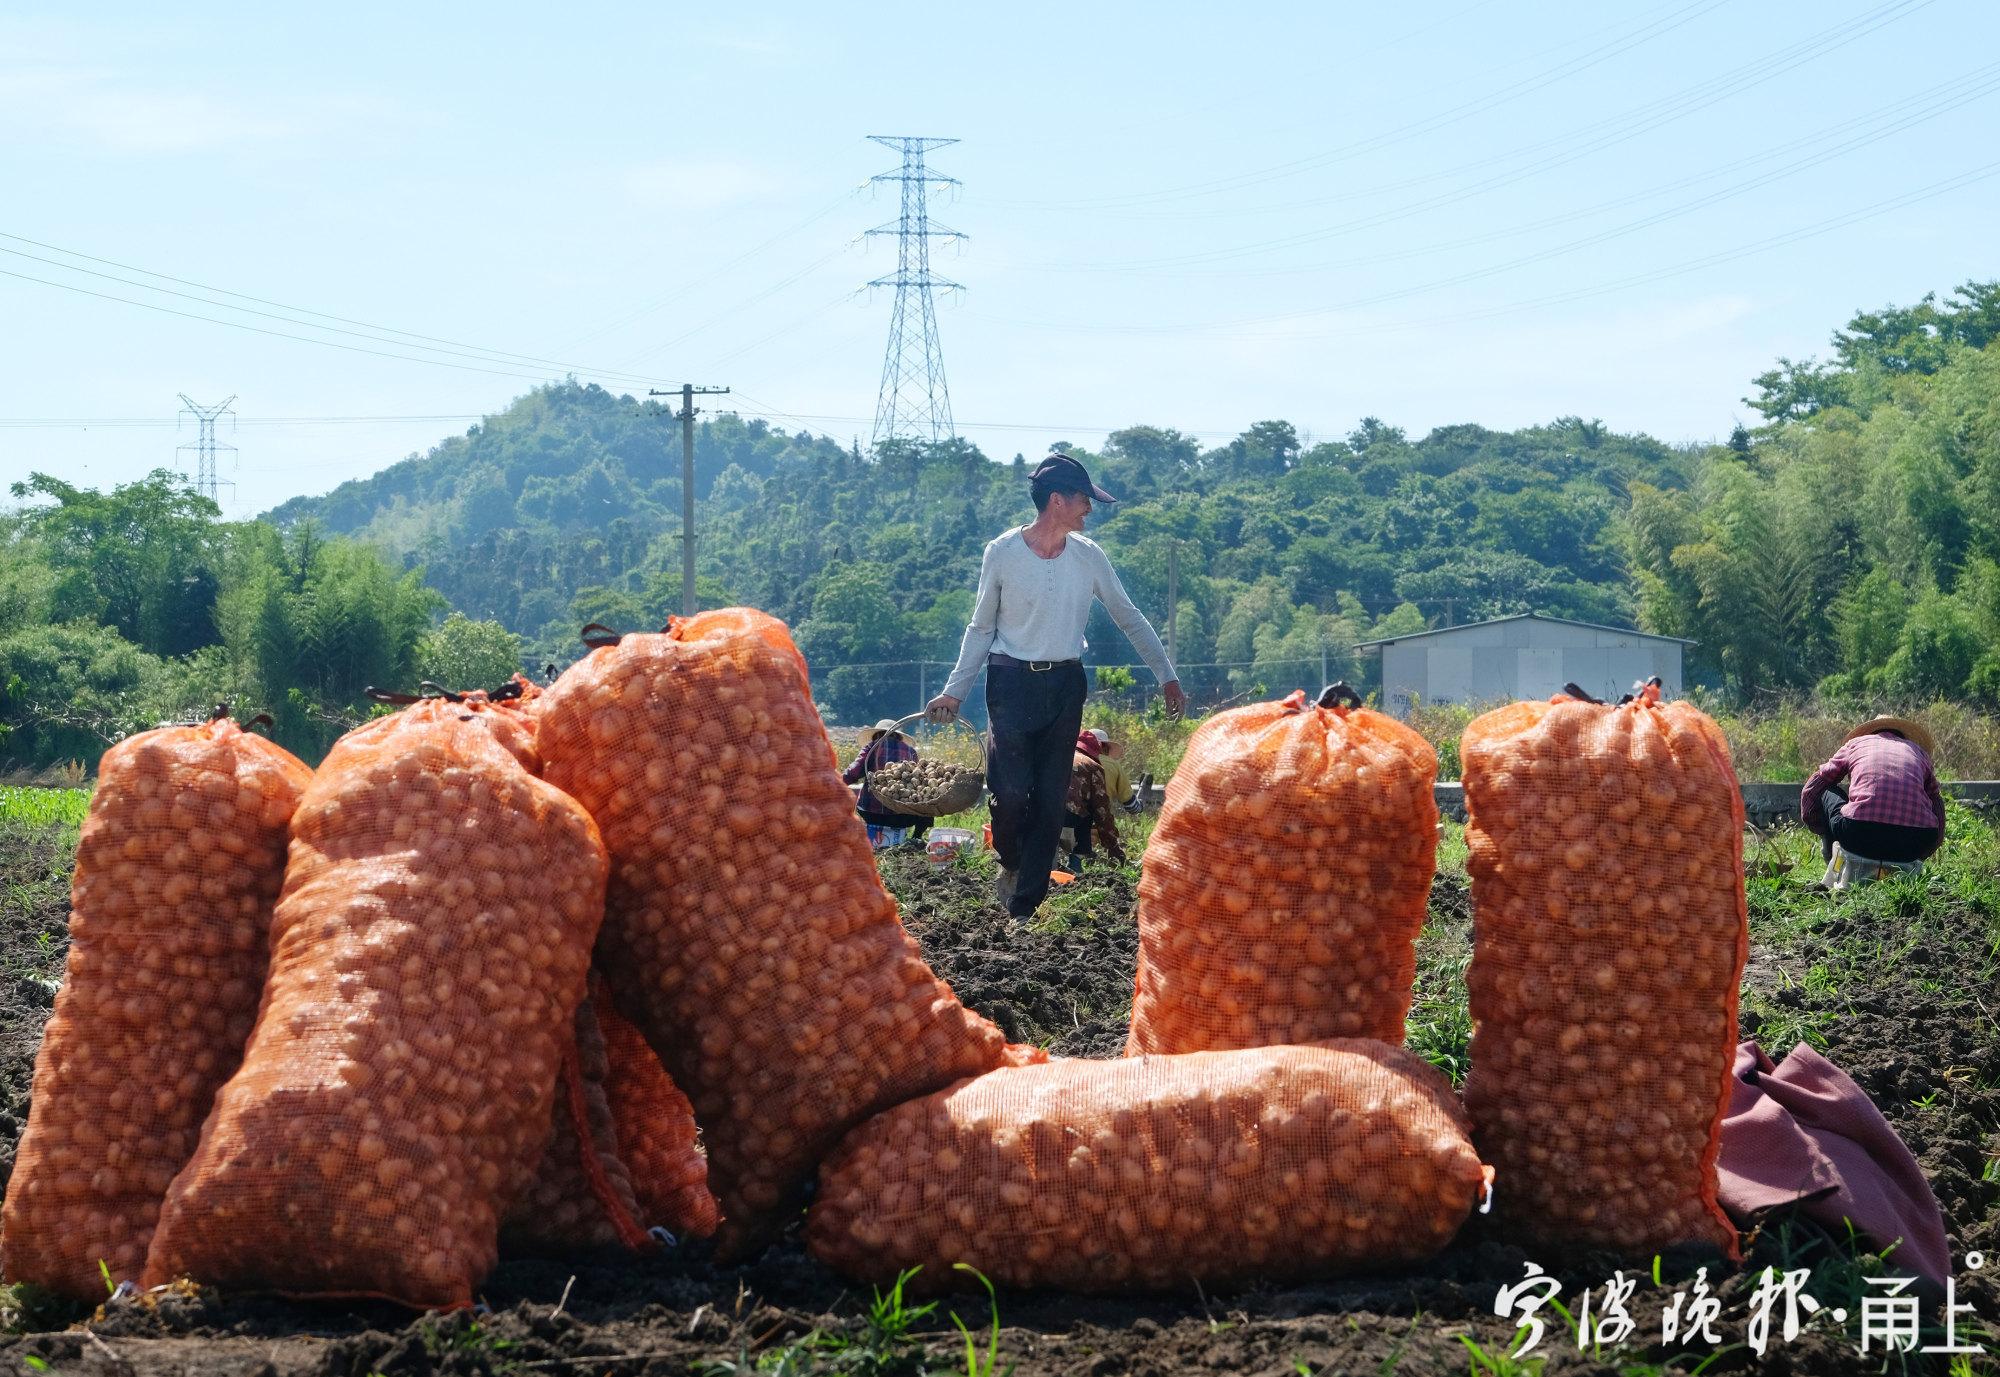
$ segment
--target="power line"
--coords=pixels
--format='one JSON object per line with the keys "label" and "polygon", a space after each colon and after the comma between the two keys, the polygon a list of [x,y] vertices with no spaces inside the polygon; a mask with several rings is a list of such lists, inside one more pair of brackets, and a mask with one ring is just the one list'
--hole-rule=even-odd
{"label": "power line", "polygon": [[580,335],[569,337],[561,347],[574,348],[634,322],[656,311],[768,249],[800,232],[829,215],[852,199],[862,188],[858,186],[845,192],[805,219],[707,271],[679,281],[673,289],[599,327]]}
{"label": "power line", "polygon": [[1358,330],[1327,332],[1317,335],[1286,334],[1288,340],[1330,338],[1405,330],[1494,318],[1590,298],[1670,278],[1797,243],[1944,195],[2000,174],[2000,160],[1861,208],[1730,249],[1587,287],[1493,307],[1433,317],[1393,322]]}
{"label": "power line", "polygon": [[0,275],[56,288],[95,298],[134,306],[160,313],[289,340],[399,361],[420,363],[457,370],[541,382],[549,380],[547,373],[532,373],[451,362],[445,359],[389,352],[317,337],[298,335],[232,320],[204,315],[0,268]]}
{"label": "power line", "polygon": [[2000,63],[1994,63],[1887,106],[1769,148],[1763,152],[1592,205],[1529,222],[1457,238],[1330,262],[1199,274],[1175,269],[1175,277],[1293,277],[1302,273],[1339,271],[1424,257],[1431,254],[1499,241],[1559,226],[1713,180],[1738,170],[1778,161],[1786,162],[1789,171],[1798,152],[1940,97],[1947,91],[1959,90],[1945,104],[1911,115],[1876,135],[1842,145],[1838,152],[1848,152],[1864,143],[1936,117],[1999,89]]}
{"label": "power line", "polygon": [[736,315],[747,307],[758,303],[801,280],[818,268],[847,251],[857,240],[849,240],[764,289],[717,312],[682,333],[631,356],[621,362],[628,363],[639,362],[685,341]]}
{"label": "power line", "polygon": [[[1931,107],[1845,141],[1807,158],[1792,158],[1781,167],[1629,222],[1502,261],[1424,282],[1303,310],[1250,318],[1203,328],[1228,330],[1245,326],[1268,325],[1383,304],[1487,278],[1639,232],[1790,178],[1930,120],[2000,90],[2000,63],[1994,63],[1950,85],[1961,85],[1975,80],[1979,83],[1946,99],[1938,99]],[[1138,332],[1169,331],[1177,333],[1188,327],[1134,327],[1111,327]]]}
{"label": "power line", "polygon": [[[1598,65],[1687,24],[1720,7],[1727,0],[1694,0],[1662,19],[1648,24],[1635,34],[1612,41],[1483,96],[1378,134],[1317,154],[1260,169],[1155,192],[1088,200],[1080,204],[1103,206],[1135,205],[1219,194],[1313,170],[1400,143],[1460,123],[1531,94]],[[1928,4],[1933,0],[1892,0],[1897,4]]]}
{"label": "power line", "polygon": [[[1077,264],[1031,264],[1022,270],[1070,272],[1145,272],[1177,270],[1302,246],[1393,223],[1458,204],[1564,166],[1657,129],[1814,61],[1920,9],[1935,0],[1895,0],[1858,20],[1837,25],[1617,117],[1551,139],[1426,178],[1415,179],[1375,190],[1390,190],[1468,171],[1486,171],[1490,174],[1471,184],[1345,221],[1269,239],[1151,260]],[[1552,148],[1565,150],[1505,172],[1489,172],[1495,162]],[[1362,192],[1329,200],[1355,199]]]}
{"label": "power line", "polygon": [[[400,423],[432,423],[487,420],[489,416],[482,413],[461,414],[288,417],[232,417],[232,427],[264,427],[287,428],[344,425],[366,425]],[[128,417],[10,418],[0,417],[0,429],[58,429],[103,428],[165,429],[178,427],[176,421],[157,417]]]}
{"label": "power line", "polygon": [[[82,253],[2,231],[0,238],[33,245],[70,258],[98,263],[209,293],[207,297],[142,282],[17,249],[0,246],[0,252],[49,266],[196,303],[294,325],[405,348],[490,363],[534,365],[635,382],[657,382],[656,378],[488,349],[287,305]],[[212,298],[225,297],[275,308],[267,311]],[[69,285],[15,273],[6,274],[50,285]],[[87,293],[133,304],[148,304],[99,293]],[[255,327],[198,316],[213,323],[237,324],[241,329]],[[339,322],[336,326],[316,324],[314,319]]]}

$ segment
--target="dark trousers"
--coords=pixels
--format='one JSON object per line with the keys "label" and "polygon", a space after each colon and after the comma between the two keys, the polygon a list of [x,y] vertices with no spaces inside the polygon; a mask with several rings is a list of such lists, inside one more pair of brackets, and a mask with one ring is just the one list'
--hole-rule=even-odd
{"label": "dark trousers", "polygon": [[1093,821],[1090,817],[1078,815],[1065,810],[1064,826],[1072,832],[1076,842],[1072,849],[1072,856],[1081,858],[1094,856],[1092,833],[1093,829]]}
{"label": "dark trousers", "polygon": [[1937,850],[1943,838],[1940,830],[1860,820],[1847,817],[1840,811],[1848,801],[1846,791],[1833,784],[1821,794],[1822,827],[1812,829],[1821,834],[1823,859],[1831,859],[1832,845],[1837,841],[1848,854],[1885,862],[1907,862],[1925,859]]}
{"label": "dark trousers", "polygon": [[993,842],[1001,866],[1017,872],[1017,886],[1008,910],[1017,917],[1031,916],[1046,895],[1064,815],[1072,763],[1087,691],[1087,680],[1081,664],[1071,663],[1044,670],[988,664],[986,694],[990,728],[988,763]]}

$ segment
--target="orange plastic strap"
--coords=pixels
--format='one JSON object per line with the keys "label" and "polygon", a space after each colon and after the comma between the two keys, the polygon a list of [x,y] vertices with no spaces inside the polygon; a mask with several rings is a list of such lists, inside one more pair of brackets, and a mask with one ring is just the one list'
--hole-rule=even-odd
{"label": "orange plastic strap", "polygon": [[560,1074],[565,1101],[581,1150],[581,1165],[589,1187],[610,1220],[622,1244],[633,1251],[649,1251],[658,1243],[629,1213],[618,1198],[603,1168],[591,1126],[577,1052],[572,1048],[564,1054]]}

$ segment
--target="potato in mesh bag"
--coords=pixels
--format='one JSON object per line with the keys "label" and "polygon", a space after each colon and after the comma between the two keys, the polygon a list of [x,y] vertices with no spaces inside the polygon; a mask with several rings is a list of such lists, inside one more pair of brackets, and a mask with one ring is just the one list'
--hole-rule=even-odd
{"label": "potato in mesh bag", "polygon": [[1170,782],[1159,820],[1143,858],[1138,914],[1140,944],[1128,1055],[1300,1043],[1328,1037],[1365,1037],[1400,1045],[1414,986],[1416,938],[1424,920],[1436,846],[1435,752],[1415,731],[1387,716],[1358,706],[1314,706],[1298,692],[1283,700],[1218,712],[1195,732]]}
{"label": "potato in mesh bag", "polygon": [[1473,1028],[1465,1098],[1482,1152],[1505,1181],[1497,1212],[1523,1238],[1554,1244],[1609,1246],[1641,1254],[1679,1243],[1710,1243],[1734,1255],[1738,1238],[1717,1200],[1716,1162],[1737,1037],[1737,1002],[1748,937],[1742,862],[1742,799],[1720,730],[1698,710],[1648,692],[1629,704],[1610,706],[1568,698],[1516,704],[1474,719],[1461,740],[1475,943],[1467,980]]}
{"label": "potato in mesh bag", "polygon": [[291,856],[273,924],[270,978],[242,1066],[219,1093],[195,1154],[170,1188],[145,1271],[148,1285],[186,1274],[201,1282],[291,1293],[378,1295],[422,1307],[463,1306],[494,1261],[499,1218],[527,1186],[549,1134],[551,1103],[601,915],[606,859],[591,818],[570,798],[534,777],[533,724],[509,708],[428,700],[343,737],[314,777],[294,819]]}
{"label": "potato in mesh bag", "polygon": [[697,1126],[692,1107],[636,1027],[605,1003],[596,1006],[607,1058],[605,1089],[616,1133],[619,1154],[630,1177],[639,1221],[647,1228],[661,1227],[677,1237],[708,1237],[717,1230],[719,1208],[708,1186],[707,1160],[698,1143]]}
{"label": "potato in mesh bag", "polygon": [[1414,1055],[1369,1039],[1096,1061],[1066,1060],[989,1072],[878,1115],[851,1132],[824,1165],[806,1231],[812,1254],[849,1276],[881,1286],[918,1266],[920,1286],[950,1284],[955,1263],[966,1262],[997,1284],[1097,1292],[1288,1280],[1415,1262],[1442,1250],[1469,1216],[1486,1178],[1448,1082]]}
{"label": "potato in mesh bag", "polygon": [[609,1060],[594,1001],[587,999],[576,1010],[574,1046],[564,1054],[554,1101],[552,1135],[526,1191],[516,1200],[501,1224],[500,1248],[503,1255],[553,1255],[608,1248],[647,1249],[652,1242],[642,1223],[632,1180],[621,1155],[616,1123],[608,1096]]}
{"label": "potato in mesh bag", "polygon": [[722,1205],[725,1254],[752,1249],[780,1227],[824,1152],[853,1124],[882,1108],[1000,1064],[1008,1055],[1000,1029],[963,1007],[925,962],[885,889],[809,689],[805,666],[782,622],[750,609],[728,609],[673,622],[666,633],[632,635],[597,649],[569,669],[536,704],[549,777],[592,811],[612,856],[612,874],[599,958],[620,1010],[632,1018],[693,1105],[707,1145],[709,1181]]}
{"label": "potato in mesh bag", "polygon": [[285,750],[220,718],[203,726],[163,728],[138,734],[106,751],[81,834],[74,873],[67,968],[37,1059],[29,1119],[6,1191],[4,1222],[5,1271],[9,1281],[35,1283],[72,1298],[103,1300],[101,1263],[115,1282],[138,1277],[167,1187],[191,1154],[217,1089],[236,1070],[253,1023],[268,961],[268,930],[285,868],[286,829],[312,772]]}

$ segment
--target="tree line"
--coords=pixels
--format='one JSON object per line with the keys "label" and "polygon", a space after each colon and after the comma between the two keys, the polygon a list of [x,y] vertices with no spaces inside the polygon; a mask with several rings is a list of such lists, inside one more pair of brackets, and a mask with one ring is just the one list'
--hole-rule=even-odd
{"label": "tree line", "polygon": [[0,759],[27,767],[96,758],[112,741],[163,721],[199,720],[224,701],[245,717],[268,710],[276,739],[311,759],[374,708],[362,692],[371,685],[408,689],[425,677],[449,685],[493,686],[516,671],[520,640],[498,624],[448,614],[444,596],[368,542],[326,536],[310,522],[285,530],[266,522],[224,523],[215,504],[171,472],[161,471],[103,494],[39,473],[11,489],[23,506],[0,521]]}
{"label": "tree line", "polygon": [[[2000,698],[2000,282],[1971,282],[1940,299],[1855,314],[1824,361],[1780,359],[1744,399],[1760,419],[1719,445],[1673,445],[1574,416],[1509,432],[1452,424],[1416,438],[1374,417],[1333,439],[1267,420],[1216,446],[1167,427],[1135,425],[1071,450],[1122,500],[1092,523],[1139,605],[1163,624],[1171,569],[1177,569],[1176,649],[1199,705],[1308,687],[1321,673],[1372,684],[1375,666],[1357,642],[1528,610],[1694,638],[1686,677],[1733,701],[1813,691],[1840,699]],[[679,432],[659,405],[568,381],[538,389],[463,434],[322,496],[292,499],[257,522],[231,523],[171,473],[99,494],[36,474],[0,527],[0,757],[25,764],[92,756],[118,734],[226,699],[274,712],[280,738],[311,756],[369,708],[366,684],[472,686],[576,658],[583,623],[655,628],[681,607]],[[996,463],[969,442],[860,444],[724,413],[697,428],[698,603],[758,605],[792,623],[830,719],[850,723],[913,711],[955,654],[985,540],[1028,517],[1026,454]],[[1090,661],[1113,666],[1135,658],[1101,610],[1089,626]]]}

